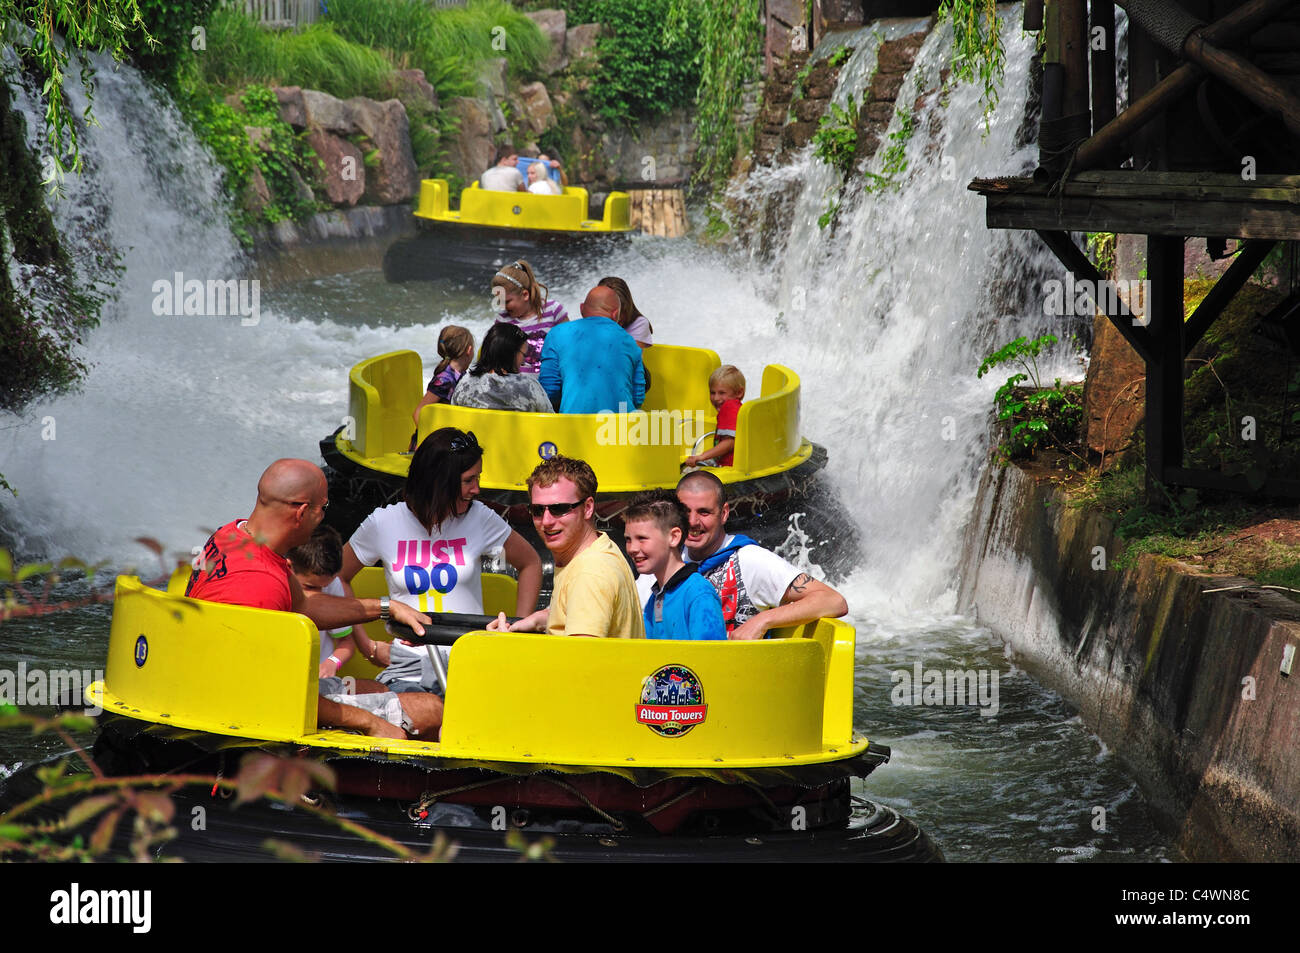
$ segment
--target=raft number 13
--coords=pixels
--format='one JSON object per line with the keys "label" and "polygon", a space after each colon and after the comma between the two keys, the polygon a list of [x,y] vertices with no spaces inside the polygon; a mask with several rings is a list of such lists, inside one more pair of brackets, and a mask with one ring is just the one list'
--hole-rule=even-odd
{"label": "raft number 13", "polygon": [[143,667],[148,657],[148,644],[146,636],[142,634],[137,638],[135,645],[134,659],[137,667]]}

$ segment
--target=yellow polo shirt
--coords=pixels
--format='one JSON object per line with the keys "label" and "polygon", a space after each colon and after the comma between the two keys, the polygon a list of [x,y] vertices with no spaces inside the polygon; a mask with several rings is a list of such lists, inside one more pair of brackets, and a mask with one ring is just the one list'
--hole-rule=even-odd
{"label": "yellow polo shirt", "polygon": [[566,566],[556,571],[547,632],[554,635],[576,634],[612,638],[645,638],[643,617],[633,575],[621,551],[605,533],[600,533],[595,541]]}

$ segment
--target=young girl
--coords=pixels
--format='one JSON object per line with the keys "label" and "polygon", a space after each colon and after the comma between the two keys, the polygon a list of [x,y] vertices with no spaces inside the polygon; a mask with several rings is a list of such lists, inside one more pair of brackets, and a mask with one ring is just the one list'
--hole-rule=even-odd
{"label": "young girl", "polygon": [[[413,412],[413,418],[417,424],[420,412],[424,406],[434,403],[450,403],[451,393],[473,359],[474,351],[474,340],[471,332],[460,326],[451,325],[443,328],[439,336],[437,350],[442,359],[435,369],[424,396]],[[412,435],[409,450],[414,451],[418,433]]]}
{"label": "young girl", "polygon": [[491,285],[494,303],[499,303],[504,309],[499,314],[500,320],[518,326],[528,336],[529,350],[520,367],[521,373],[538,374],[540,370],[540,357],[546,334],[557,324],[568,320],[567,311],[556,301],[547,301],[547,289],[537,281],[531,265],[527,261],[518,260],[501,268],[492,278]]}

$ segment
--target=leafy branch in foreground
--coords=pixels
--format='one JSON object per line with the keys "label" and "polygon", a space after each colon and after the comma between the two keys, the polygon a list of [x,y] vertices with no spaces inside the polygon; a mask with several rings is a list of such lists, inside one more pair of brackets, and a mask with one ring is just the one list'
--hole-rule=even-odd
{"label": "leafy branch in foreground", "polygon": [[996,9],[996,0],[943,0],[938,9],[938,21],[950,20],[952,24],[954,45],[952,64],[953,74],[961,82],[978,82],[982,87],[980,100],[986,132],[993,112],[999,99],[999,87],[1005,76],[1005,53],[1000,32],[1001,22]]}
{"label": "leafy branch in foreground", "polygon": [[92,123],[89,98],[94,78],[85,55],[89,52],[110,52],[116,60],[125,60],[129,40],[138,29],[148,45],[155,46],[156,42],[145,29],[136,0],[0,0],[0,42],[13,46],[21,59],[34,65],[45,77],[43,92],[46,102],[46,130],[52,149],[54,172],[46,184],[68,170],[80,171],[82,164],[75,124],[63,87],[71,56],[77,57],[88,96],[88,105],[83,118]]}
{"label": "leafy branch in foreground", "polygon": [[[34,771],[44,789],[0,815],[0,861],[92,861],[106,858],[123,821],[134,816],[128,848],[134,861],[152,862],[155,850],[176,837],[174,793],[188,787],[225,791],[235,796],[234,807],[265,798],[308,813],[391,853],[397,859],[413,862],[444,862],[452,860],[458,848],[439,832],[427,851],[418,851],[302,797],[313,789],[334,790],[336,777],[329,766],[309,759],[281,757],[263,752],[251,752],[244,757],[234,780],[190,774],[108,776],[73,738],[73,732],[93,729],[94,721],[83,715],[64,714],[52,719],[23,713],[8,705],[0,706],[0,728],[28,726],[36,735],[50,730],[59,735],[84,766],[79,772],[69,772],[67,759],[44,765]],[[283,859],[308,860],[315,858],[290,845],[268,840],[263,846]],[[78,831],[94,821],[96,825],[88,837]],[[520,850],[526,859],[535,859],[527,845]]]}

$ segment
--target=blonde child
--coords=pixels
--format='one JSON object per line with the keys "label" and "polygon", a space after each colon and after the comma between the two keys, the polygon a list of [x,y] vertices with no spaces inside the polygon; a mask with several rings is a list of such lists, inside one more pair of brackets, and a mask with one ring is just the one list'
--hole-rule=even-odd
{"label": "blonde child", "polygon": [[710,466],[731,466],[733,462],[737,420],[744,396],[746,383],[743,374],[733,365],[723,365],[712,373],[709,380],[710,401],[717,411],[717,421],[715,429],[715,441],[712,449],[702,454],[688,456],[683,466],[687,467]]}

